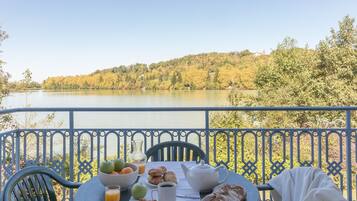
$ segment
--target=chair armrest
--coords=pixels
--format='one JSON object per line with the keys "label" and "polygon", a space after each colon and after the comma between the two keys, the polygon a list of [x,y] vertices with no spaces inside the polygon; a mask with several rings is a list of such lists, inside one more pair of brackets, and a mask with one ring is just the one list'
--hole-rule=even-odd
{"label": "chair armrest", "polygon": [[61,185],[68,188],[78,188],[80,187],[82,183],[78,182],[75,182],[69,181],[65,179],[52,170],[43,168],[41,166],[42,172],[42,174],[44,174],[48,176],[52,179],[59,183]]}
{"label": "chair armrest", "polygon": [[267,183],[268,184],[265,184],[257,185],[258,191],[267,191],[274,190],[274,188]]}
{"label": "chair armrest", "polygon": [[16,181],[26,176],[37,174],[42,174],[47,176],[59,183],[61,185],[68,188],[79,188],[81,184],[82,183],[68,181],[62,177],[52,170],[46,167],[40,166],[31,166],[21,170],[18,174],[13,175],[10,179]]}
{"label": "chair armrest", "polygon": [[60,181],[56,179],[53,180],[55,180],[60,184],[65,187],[70,188],[78,188],[80,187],[82,183],[78,182],[73,182],[65,180]]}

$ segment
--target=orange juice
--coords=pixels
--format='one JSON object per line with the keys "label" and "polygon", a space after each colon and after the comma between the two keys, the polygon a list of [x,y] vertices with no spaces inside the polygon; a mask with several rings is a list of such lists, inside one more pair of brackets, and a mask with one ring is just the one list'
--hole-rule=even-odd
{"label": "orange juice", "polygon": [[145,172],[145,164],[138,164],[138,173],[140,174],[144,174]]}
{"label": "orange juice", "polygon": [[105,193],[105,201],[120,201],[120,189],[116,188],[117,189],[108,188]]}

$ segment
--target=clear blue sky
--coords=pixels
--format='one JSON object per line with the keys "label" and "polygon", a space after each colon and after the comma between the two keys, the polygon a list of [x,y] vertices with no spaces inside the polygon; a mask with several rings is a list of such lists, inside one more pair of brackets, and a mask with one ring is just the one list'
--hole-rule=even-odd
{"label": "clear blue sky", "polygon": [[12,74],[13,80],[21,79],[21,73],[27,68],[32,69],[34,80],[41,81],[49,76],[90,73],[98,69],[139,62],[150,63],[191,54],[216,51],[220,52],[245,50],[270,52],[285,36],[296,38],[301,46],[308,44],[313,47],[329,33],[330,27],[337,27],[337,21],[347,14],[353,17],[357,17],[357,0],[301,0],[297,1],[283,0],[253,0],[249,1],[207,0],[156,0],[144,1],[132,0],[124,2],[114,1],[66,0],[56,1],[0,0],[0,25],[11,37],[1,45],[1,58],[6,61],[5,70]]}

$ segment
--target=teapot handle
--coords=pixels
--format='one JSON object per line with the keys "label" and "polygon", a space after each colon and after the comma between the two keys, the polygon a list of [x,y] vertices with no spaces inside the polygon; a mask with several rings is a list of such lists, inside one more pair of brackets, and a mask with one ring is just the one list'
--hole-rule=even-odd
{"label": "teapot handle", "polygon": [[227,170],[226,166],[222,165],[218,166],[215,170],[217,172],[220,170],[218,169],[224,168],[225,170],[225,175],[223,179],[217,182],[220,184],[221,184],[226,181],[227,178],[229,174],[228,168]]}

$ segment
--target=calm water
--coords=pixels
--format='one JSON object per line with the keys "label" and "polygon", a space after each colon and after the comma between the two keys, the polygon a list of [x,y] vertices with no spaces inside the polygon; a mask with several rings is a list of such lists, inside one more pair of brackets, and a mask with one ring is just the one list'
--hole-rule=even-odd
{"label": "calm water", "polygon": [[[225,106],[229,105],[228,98],[229,91],[133,91],[120,91],[98,90],[84,90],[80,91],[45,91],[17,92],[11,93],[4,101],[4,106],[8,108],[19,107],[115,107],[156,107],[171,106],[175,107],[190,106]],[[204,114],[201,112],[148,112],[144,113],[96,112],[91,113],[75,113],[75,127],[78,128],[201,128],[204,124]],[[68,113],[55,113],[55,119],[50,122],[46,122],[45,113],[29,113],[25,114],[19,114],[15,117],[22,127],[68,127]]]}

